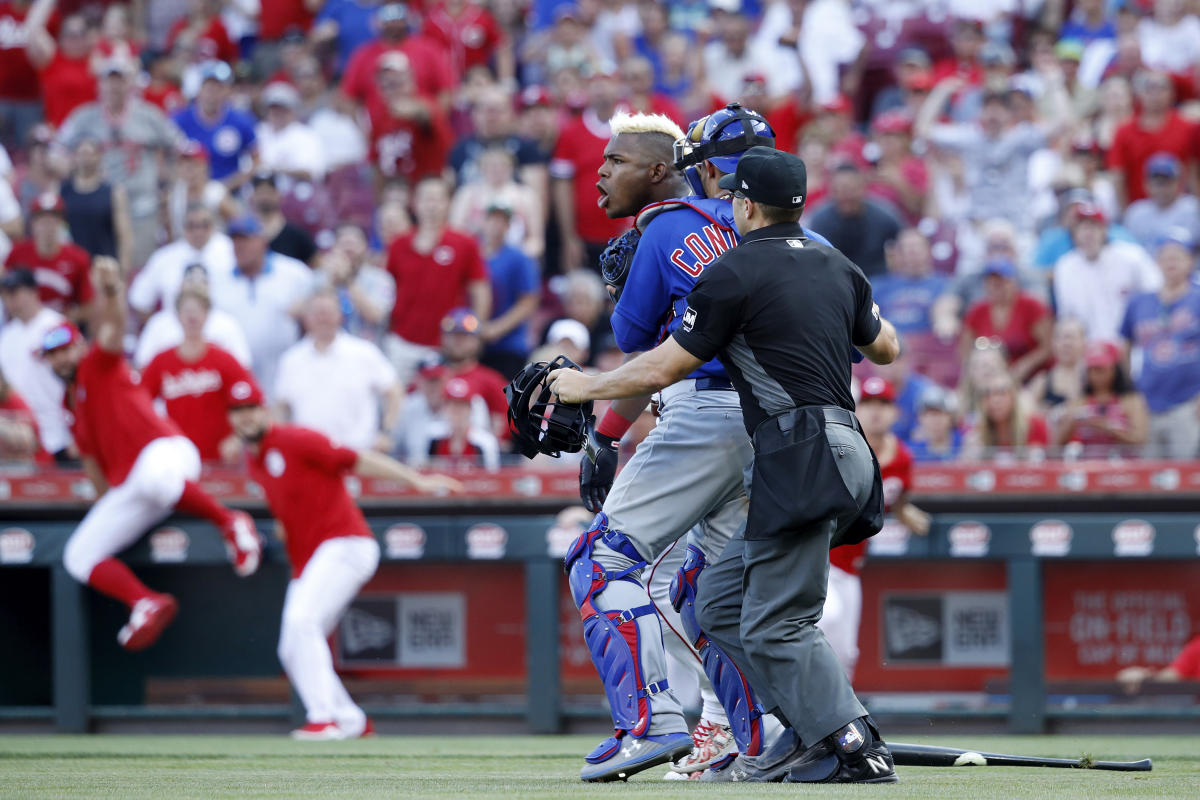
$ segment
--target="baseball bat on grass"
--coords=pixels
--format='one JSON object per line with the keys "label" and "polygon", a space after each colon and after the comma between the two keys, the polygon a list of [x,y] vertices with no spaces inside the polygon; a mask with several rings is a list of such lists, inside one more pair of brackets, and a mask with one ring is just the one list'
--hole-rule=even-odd
{"label": "baseball bat on grass", "polygon": [[1086,754],[1078,759],[1057,758],[1000,754],[975,751],[946,747],[891,742],[887,745],[897,766],[953,767],[958,766],[992,766],[1069,768],[1120,771],[1151,771],[1153,762],[1148,758],[1136,761],[1097,761]]}

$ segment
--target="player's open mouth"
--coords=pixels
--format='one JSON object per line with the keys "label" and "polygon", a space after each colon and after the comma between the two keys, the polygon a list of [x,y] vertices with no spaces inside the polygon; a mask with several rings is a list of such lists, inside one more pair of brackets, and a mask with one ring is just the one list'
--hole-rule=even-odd
{"label": "player's open mouth", "polygon": [[600,195],[597,201],[598,208],[606,208],[608,204],[608,195],[606,190],[600,183],[596,183],[596,188]]}

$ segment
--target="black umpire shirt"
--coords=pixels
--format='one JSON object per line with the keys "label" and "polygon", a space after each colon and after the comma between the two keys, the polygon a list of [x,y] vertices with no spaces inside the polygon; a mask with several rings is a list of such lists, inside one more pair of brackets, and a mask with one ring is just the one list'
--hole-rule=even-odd
{"label": "black umpire shirt", "polygon": [[673,337],[685,350],[705,363],[717,356],[726,369],[740,397],[746,429],[752,435],[761,421],[801,406],[837,406],[852,412],[855,405],[850,391],[852,347],[873,344],[882,325],[874,310],[871,287],[862,270],[838,251],[805,238],[799,223],[782,223],[752,231],[705,270],[687,299],[688,307]]}

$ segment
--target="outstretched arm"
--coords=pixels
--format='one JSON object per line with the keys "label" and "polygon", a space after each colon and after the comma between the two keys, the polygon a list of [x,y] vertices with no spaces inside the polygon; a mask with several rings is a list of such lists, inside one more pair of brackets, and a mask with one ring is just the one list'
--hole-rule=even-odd
{"label": "outstretched arm", "polygon": [[434,493],[439,491],[460,492],[464,489],[460,482],[447,476],[433,474],[425,475],[382,453],[369,450],[358,451],[358,457],[353,471],[360,476],[392,480],[411,486],[418,491],[424,493]]}
{"label": "outstretched arm", "polygon": [[108,256],[98,256],[93,260],[91,278],[97,294],[95,305],[95,340],[102,350],[112,353],[123,353],[123,339],[127,322],[125,295],[120,266],[116,259]]}

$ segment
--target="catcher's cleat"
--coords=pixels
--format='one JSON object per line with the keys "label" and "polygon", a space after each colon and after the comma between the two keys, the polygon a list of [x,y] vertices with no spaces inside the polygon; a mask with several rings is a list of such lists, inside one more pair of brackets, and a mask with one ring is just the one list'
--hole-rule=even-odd
{"label": "catcher's cleat", "polygon": [[620,747],[607,759],[598,763],[587,763],[581,772],[581,779],[586,782],[605,782],[628,779],[632,775],[658,765],[672,761],[691,751],[692,745],[691,736],[684,732],[679,732],[638,738],[626,736],[620,740]]}
{"label": "catcher's cleat", "polygon": [[691,753],[673,764],[671,768],[674,772],[686,774],[703,771],[732,755],[736,755],[737,746],[729,726],[716,724],[702,718],[692,732],[693,746]]}

